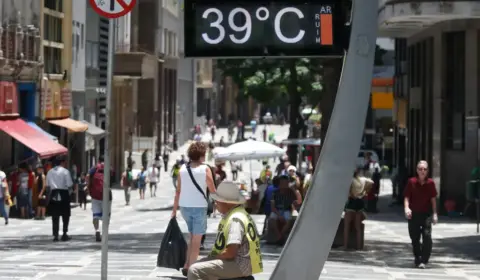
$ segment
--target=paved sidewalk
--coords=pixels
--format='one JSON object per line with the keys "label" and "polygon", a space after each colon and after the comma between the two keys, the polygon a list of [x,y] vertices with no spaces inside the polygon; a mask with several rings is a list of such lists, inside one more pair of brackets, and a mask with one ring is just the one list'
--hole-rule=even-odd
{"label": "paved sidewalk", "polygon": [[[363,252],[332,250],[320,280],[327,280],[457,280],[480,280],[480,237],[476,233],[476,225],[471,221],[460,219],[451,220],[440,216],[440,223],[433,228],[434,246],[430,267],[424,270],[412,269],[412,256],[406,221],[403,217],[401,208],[388,207],[391,185],[388,180],[383,180],[380,214],[370,215],[366,223],[366,247]],[[72,210],[72,218],[69,232],[73,238],[70,242],[51,242],[51,220],[42,221],[13,219],[7,227],[0,226],[0,279],[45,280],[98,280],[100,273],[100,244],[94,241],[94,234],[91,220],[92,215],[88,204],[87,211],[77,208]],[[157,197],[151,198],[148,192],[145,200],[139,200],[138,193],[132,193],[131,205],[125,207],[122,190],[113,189],[113,201],[109,240],[109,280],[183,279],[178,272],[170,269],[156,268],[156,259],[161,240],[170,218],[174,189],[171,182],[171,178],[162,172],[161,180],[157,193]],[[265,272],[256,276],[257,280],[268,280],[281,253],[282,247],[262,245]],[[208,220],[206,247],[209,248],[213,245],[219,218]],[[263,226],[264,216],[254,214],[253,218],[260,230]],[[171,163],[175,162],[175,157],[186,150],[187,146],[183,146],[178,152],[171,155]],[[186,231],[186,223],[178,216],[181,229]],[[255,163],[253,172],[259,172],[260,163]]]}

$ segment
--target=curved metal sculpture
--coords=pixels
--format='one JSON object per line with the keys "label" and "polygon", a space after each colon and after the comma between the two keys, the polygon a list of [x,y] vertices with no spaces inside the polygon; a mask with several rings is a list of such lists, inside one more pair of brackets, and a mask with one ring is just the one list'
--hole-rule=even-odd
{"label": "curved metal sculpture", "polygon": [[352,26],[349,49],[345,59],[337,96],[329,127],[319,160],[319,164],[315,171],[313,182],[296,223],[270,279],[275,280],[311,280],[318,279],[328,256],[340,219],[347,196],[356,159],[362,138],[371,89],[371,83],[377,32],[377,23],[378,0],[353,0]]}

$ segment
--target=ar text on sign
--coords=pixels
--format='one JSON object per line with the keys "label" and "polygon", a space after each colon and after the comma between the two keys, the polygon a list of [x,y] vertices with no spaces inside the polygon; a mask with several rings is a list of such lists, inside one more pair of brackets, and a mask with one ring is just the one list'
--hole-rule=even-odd
{"label": "ar text on sign", "polygon": [[333,45],[333,23],[332,6],[322,6],[319,13],[315,14],[315,26],[317,30],[317,36],[315,39],[316,43],[320,43],[322,45]]}

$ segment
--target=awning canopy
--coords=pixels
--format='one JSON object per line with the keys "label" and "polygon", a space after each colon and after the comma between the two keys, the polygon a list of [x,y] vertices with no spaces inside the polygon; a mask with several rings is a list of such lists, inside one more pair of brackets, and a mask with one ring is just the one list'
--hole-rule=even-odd
{"label": "awning canopy", "polygon": [[101,138],[105,136],[105,131],[99,127],[95,126],[95,125],[88,122],[84,120],[81,122],[85,124],[89,127],[88,128],[86,131],[86,133],[93,137],[97,138]]}
{"label": "awning canopy", "polygon": [[37,125],[36,123],[32,122],[27,122],[28,125],[33,128],[40,132],[55,142],[59,143],[58,142],[58,138],[55,136],[50,134]]}
{"label": "awning canopy", "polygon": [[68,152],[67,148],[55,142],[48,137],[43,133],[29,126],[26,122],[21,119],[16,119],[14,120],[0,120],[0,129],[36,153],[42,158],[46,158],[51,157],[57,155],[69,153]]}
{"label": "awning canopy", "polygon": [[67,118],[63,119],[51,120],[49,120],[49,123],[62,127],[66,128],[71,132],[83,132],[87,131],[88,127],[89,126],[84,123],[73,119]]}

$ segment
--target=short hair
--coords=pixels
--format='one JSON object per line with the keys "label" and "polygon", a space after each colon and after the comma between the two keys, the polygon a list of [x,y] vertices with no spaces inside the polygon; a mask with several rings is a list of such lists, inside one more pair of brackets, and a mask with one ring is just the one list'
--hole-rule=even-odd
{"label": "short hair", "polygon": [[200,142],[193,142],[189,147],[187,151],[188,158],[193,161],[197,161],[201,158],[205,156],[207,149],[206,145],[204,143]]}
{"label": "short hair", "polygon": [[63,155],[60,155],[56,157],[55,160],[55,165],[59,165],[65,162],[67,162],[67,156]]}
{"label": "short hair", "polygon": [[426,166],[424,167],[428,169],[429,165],[428,167],[428,162],[424,160],[420,160],[417,164],[417,168],[421,165]]}

